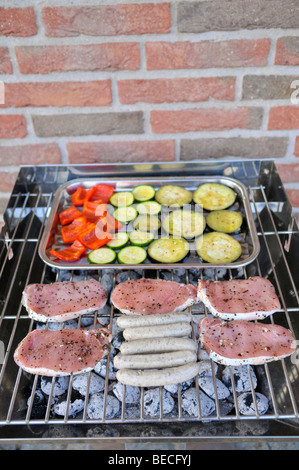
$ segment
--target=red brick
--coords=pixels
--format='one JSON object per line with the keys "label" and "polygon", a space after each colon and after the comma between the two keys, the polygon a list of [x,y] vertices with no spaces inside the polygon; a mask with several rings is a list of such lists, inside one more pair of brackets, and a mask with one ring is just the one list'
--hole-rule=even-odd
{"label": "red brick", "polygon": [[299,157],[299,136],[297,136],[295,142],[294,155],[297,157]]}
{"label": "red brick", "polygon": [[151,111],[151,123],[153,132],[159,133],[180,132],[203,131],[219,131],[236,128],[251,129],[260,127],[262,116],[259,108],[252,108],[240,107],[238,108],[229,110],[217,108],[196,109],[198,108],[184,110],[164,111],[157,110]]}
{"label": "red brick", "polygon": [[0,165],[5,166],[8,161],[10,165],[23,165],[27,164],[29,165],[52,164],[57,164],[61,163],[61,156],[59,146],[55,143],[48,143],[44,144],[32,144],[22,145],[4,146],[0,146]]}
{"label": "red brick", "polygon": [[277,40],[276,50],[275,63],[277,65],[299,65],[299,37],[284,37]]}
{"label": "red brick", "polygon": [[197,42],[176,42],[172,43],[168,42],[150,42],[146,44],[147,66],[147,70],[164,69],[191,69],[217,67],[235,67],[262,66],[266,65],[269,52],[270,43],[270,39],[259,39],[255,40],[242,39],[236,40],[218,41],[208,40]]}
{"label": "red brick", "polygon": [[139,4],[84,6],[62,7],[45,7],[42,11],[42,16],[47,36],[55,36],[59,37],[70,36],[77,36],[81,34],[96,36],[109,36],[116,35],[165,33],[169,33],[170,27],[170,7],[169,3],[153,4],[149,3]]}
{"label": "red brick", "polygon": [[0,35],[11,36],[25,37],[32,36],[37,34],[37,28],[35,15],[33,7],[21,8],[5,8],[1,7],[0,10]]}
{"label": "red brick", "polygon": [[268,130],[278,130],[283,129],[288,130],[295,129],[299,129],[299,107],[291,106],[278,106],[270,109],[269,117]]}
{"label": "red brick", "polygon": [[17,178],[18,174],[18,172],[14,171],[0,171],[0,192],[11,192],[13,188]]}
{"label": "red brick", "polygon": [[0,138],[24,138],[27,134],[27,127],[25,117],[20,115],[0,115]]}
{"label": "red brick", "polygon": [[291,163],[287,164],[278,164],[276,165],[279,173],[281,177],[283,183],[291,183],[298,182],[299,180],[299,163]]}
{"label": "red brick", "polygon": [[94,163],[117,162],[139,162],[162,161],[173,161],[175,157],[175,148],[174,141],[170,140],[163,140],[161,141],[148,141],[108,142],[68,143],[67,147],[70,163]]}
{"label": "red brick", "polygon": [[286,191],[290,201],[293,207],[298,207],[299,209],[299,189],[286,188]]}
{"label": "red brick", "polygon": [[5,107],[46,106],[55,106],[59,107],[64,106],[101,106],[110,105],[112,101],[111,88],[111,84],[110,80],[101,80],[103,81],[61,82],[51,82],[33,83],[29,82],[21,83],[5,83]]}
{"label": "red brick", "polygon": [[8,48],[4,47],[0,47],[0,73],[3,74],[12,74],[13,72],[12,62],[11,61]]}
{"label": "red brick", "polygon": [[139,44],[128,42],[126,43],[111,43],[84,45],[46,46],[26,46],[16,47],[16,54],[20,72],[25,74],[32,73],[40,73],[44,74],[57,71],[72,71],[79,70],[92,71],[101,70],[105,71],[126,70],[137,70],[140,64],[139,49]]}
{"label": "red brick", "polygon": [[171,102],[195,102],[208,100],[211,98],[215,100],[234,100],[235,92],[235,77],[203,77],[201,78],[187,78],[165,79],[123,80],[118,81],[119,99],[122,104],[130,104],[140,102],[156,103]]}

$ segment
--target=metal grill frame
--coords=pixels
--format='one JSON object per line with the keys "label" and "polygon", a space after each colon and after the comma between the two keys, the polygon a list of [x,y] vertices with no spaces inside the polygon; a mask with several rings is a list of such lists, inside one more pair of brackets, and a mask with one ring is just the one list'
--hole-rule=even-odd
{"label": "metal grill frame", "polygon": [[[35,327],[35,322],[28,317],[21,303],[20,293],[29,282],[43,282],[50,272],[53,280],[59,280],[59,272],[42,263],[38,255],[38,248],[56,189],[62,183],[61,178],[75,179],[81,174],[92,176],[98,172],[116,175],[137,174],[141,177],[149,171],[141,165],[97,165],[22,167],[5,213],[6,225],[2,231],[0,250],[0,278],[3,284],[1,302],[0,337],[5,344],[5,354],[0,373],[0,404],[0,442],[10,442],[15,439],[33,442],[38,434],[38,439],[75,441],[106,439],[128,440],[133,439],[225,439],[230,437],[243,438],[247,433],[256,438],[299,436],[298,417],[298,365],[291,362],[289,357],[270,364],[258,366],[263,373],[271,401],[271,411],[262,416],[258,411],[256,397],[252,377],[251,383],[255,414],[249,417],[240,414],[232,370],[230,375],[233,386],[234,412],[226,416],[222,416],[217,392],[215,366],[211,360],[211,372],[214,384],[216,411],[214,415],[204,416],[201,411],[198,379],[194,379],[198,402],[198,417],[184,416],[181,405],[181,389],[178,385],[178,408],[175,416],[163,415],[163,387],[160,387],[160,416],[154,418],[145,416],[143,407],[144,389],[141,389],[140,418],[126,419],[126,407],[123,400],[120,418],[106,419],[105,409],[103,419],[93,420],[87,417],[87,398],[82,418],[68,418],[72,387],[71,375],[67,396],[67,409],[64,417],[53,419],[51,415],[51,403],[56,378],[52,379],[50,394],[44,419],[31,419],[33,400],[39,377],[28,375],[14,364],[12,356],[18,341]],[[282,309],[270,317],[270,322],[275,323],[277,318],[294,333],[295,337],[299,337],[299,323],[296,317],[299,313],[298,279],[296,284],[295,272],[290,265],[290,259],[296,259],[294,247],[298,240],[299,231],[292,210],[273,161],[236,161],[191,163],[151,164],[151,174],[194,174],[211,173],[232,176],[246,184],[262,248],[259,257],[249,265],[240,268],[239,277],[247,278],[254,273],[272,279],[281,302]],[[24,405],[24,386],[27,382],[32,387],[25,416],[23,410],[20,414],[20,406]],[[24,278],[19,278],[26,251],[30,247],[31,256],[25,267],[26,274]],[[208,315],[206,309],[201,312],[197,305],[190,307],[195,320],[199,315]],[[104,396],[105,405],[110,384],[106,373]],[[108,321],[111,328],[113,319],[117,314],[112,305]],[[229,269],[229,278],[235,278],[235,270]],[[14,296],[14,288],[18,281],[18,295]],[[187,284],[189,281],[189,269],[185,270]],[[248,431],[248,426],[255,430],[256,436],[251,435],[253,431]],[[37,218],[40,222],[38,229],[34,229]],[[215,281],[217,279],[217,270],[213,268]],[[11,305],[16,304],[16,311],[11,311]],[[107,373],[111,358],[108,354]],[[90,271],[85,271],[85,279],[90,275]],[[70,280],[75,272],[69,271]],[[98,316],[94,314],[94,327]],[[156,270],[157,279],[162,274]],[[199,276],[204,279],[204,270]],[[101,281],[101,270],[97,272]],[[146,269],[142,273],[146,278]]]}

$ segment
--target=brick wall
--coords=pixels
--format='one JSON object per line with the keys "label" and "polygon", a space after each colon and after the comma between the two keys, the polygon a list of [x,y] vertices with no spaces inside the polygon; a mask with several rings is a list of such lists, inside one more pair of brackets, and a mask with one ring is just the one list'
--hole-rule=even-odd
{"label": "brick wall", "polygon": [[5,102],[0,107],[0,213],[4,208],[20,164],[194,160],[212,158],[272,158],[276,160],[294,206],[299,207],[299,105],[290,98],[299,98],[299,18],[299,0],[201,0],[193,1],[97,0],[51,0],[0,0],[0,83],[4,82]]}

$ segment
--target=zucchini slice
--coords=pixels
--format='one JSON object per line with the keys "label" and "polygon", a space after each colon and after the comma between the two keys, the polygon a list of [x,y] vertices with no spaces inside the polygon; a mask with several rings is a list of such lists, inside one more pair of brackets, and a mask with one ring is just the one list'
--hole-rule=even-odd
{"label": "zucchini slice", "polygon": [[203,260],[209,263],[222,264],[230,263],[234,261],[239,258],[242,252],[242,248],[239,242],[234,238],[230,235],[220,232],[211,232],[203,235],[197,239],[195,247],[198,254]]}
{"label": "zucchini slice", "polygon": [[184,209],[180,210],[176,210],[168,214],[163,220],[162,225],[165,231],[175,236],[184,238],[191,239],[200,235],[204,232],[206,225],[205,216],[197,211]]}
{"label": "zucchini slice", "polygon": [[212,211],[213,210],[221,210],[225,209],[229,207],[235,202],[236,198],[236,193],[232,189],[227,186],[217,183],[204,183],[198,187],[195,191],[193,195],[193,201],[197,204],[201,206],[206,210]]}
{"label": "zucchini slice", "polygon": [[146,201],[138,204],[137,203],[136,208],[139,214],[143,214],[156,215],[160,214],[161,210],[161,204],[156,201],[152,200],[148,201]]}
{"label": "zucchini slice", "polygon": [[113,194],[110,198],[110,202],[113,206],[117,207],[121,207],[128,206],[132,205],[134,201],[134,196],[132,192],[122,191],[121,192],[117,192]]}
{"label": "zucchini slice", "polygon": [[149,185],[139,185],[134,188],[133,188],[132,192],[136,201],[141,202],[148,201],[154,198],[156,192],[153,186]]}
{"label": "zucchini slice", "polygon": [[147,245],[154,240],[154,233],[141,231],[133,230],[129,235],[130,242],[134,245],[139,246],[145,246]]}
{"label": "zucchini slice", "polygon": [[175,263],[181,261],[188,253],[190,249],[189,244],[185,239],[169,237],[161,237],[150,244],[148,248],[148,253],[151,258],[162,263]]}
{"label": "zucchini slice", "polygon": [[161,226],[161,224],[160,219],[156,216],[154,216],[146,214],[141,214],[143,215],[139,215],[133,223],[133,226],[135,230],[139,230],[147,232],[154,232],[158,230]]}
{"label": "zucchini slice", "polygon": [[123,248],[119,251],[119,252],[117,256],[118,260],[119,263],[124,264],[140,264],[144,262],[147,256],[147,251],[143,248],[139,246],[128,246]]}
{"label": "zucchini slice", "polygon": [[88,254],[88,261],[93,264],[107,264],[111,263],[116,260],[116,255],[115,251],[110,248],[104,247],[102,247],[95,250],[94,250]]}
{"label": "zucchini slice", "polygon": [[208,214],[206,221],[209,227],[213,230],[217,232],[231,233],[236,231],[240,229],[241,225],[242,225],[243,219],[242,215],[238,212],[230,210],[222,210],[218,211],[213,211]]}
{"label": "zucchini slice", "polygon": [[129,240],[129,235],[125,232],[118,232],[114,234],[112,239],[107,243],[107,247],[114,249],[118,249],[121,248],[127,244]]}
{"label": "zucchini slice", "polygon": [[129,207],[126,206],[122,207],[118,207],[113,213],[113,217],[120,222],[127,224],[136,218],[138,214],[136,209],[134,207],[128,206]]}
{"label": "zucchini slice", "polygon": [[165,185],[157,190],[155,198],[160,204],[171,207],[181,207],[192,202],[192,192],[183,188],[179,186],[173,185]]}

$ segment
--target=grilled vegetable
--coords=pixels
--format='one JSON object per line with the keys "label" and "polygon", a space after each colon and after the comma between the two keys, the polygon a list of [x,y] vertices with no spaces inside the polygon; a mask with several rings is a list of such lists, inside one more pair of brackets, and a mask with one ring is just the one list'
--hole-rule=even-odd
{"label": "grilled vegetable", "polygon": [[238,212],[233,211],[229,210],[223,210],[219,211],[213,211],[208,214],[206,221],[208,225],[211,229],[215,231],[227,233],[231,233],[237,231],[241,227],[243,220],[242,215]]}
{"label": "grilled vegetable", "polygon": [[135,230],[147,231],[151,231],[153,232],[157,231],[160,227],[161,223],[158,217],[157,216],[153,216],[146,214],[142,214],[144,215],[139,215],[133,223],[133,226]]}
{"label": "grilled vegetable", "polygon": [[59,213],[59,220],[61,224],[62,225],[66,225],[72,222],[77,218],[82,216],[82,214],[73,204],[72,206]]}
{"label": "grilled vegetable", "polygon": [[113,194],[110,198],[110,202],[113,206],[118,207],[129,206],[133,204],[134,200],[134,196],[132,192],[122,191],[123,192],[118,192]]}
{"label": "grilled vegetable", "polygon": [[129,246],[122,248],[118,254],[118,259],[119,263],[124,264],[139,264],[145,261],[147,254],[146,250],[144,248],[137,246]]}
{"label": "grilled vegetable", "polygon": [[154,198],[156,192],[153,186],[149,185],[137,185],[132,191],[133,194],[136,201],[141,202],[148,201]]}
{"label": "grilled vegetable", "polygon": [[161,210],[161,204],[156,201],[150,200],[152,201],[147,201],[140,203],[136,205],[136,208],[139,214],[143,214],[156,215],[160,214]]}
{"label": "grilled vegetable", "polygon": [[69,261],[69,262],[78,260],[86,251],[86,247],[79,241],[77,240],[68,248],[66,248],[59,251],[54,250],[50,250],[50,254],[55,257],[64,261]]}
{"label": "grilled vegetable", "polygon": [[141,231],[133,230],[129,235],[130,242],[134,245],[139,246],[145,246],[152,242],[154,238],[154,233]]}
{"label": "grilled vegetable", "polygon": [[116,255],[115,251],[110,248],[104,247],[92,251],[88,256],[88,261],[93,264],[107,264],[111,263],[115,260],[116,256]]}
{"label": "grilled vegetable", "polygon": [[239,242],[234,238],[232,236],[225,233],[217,232],[211,232],[203,235],[197,239],[196,244],[196,250],[199,256],[205,261],[211,263],[215,263],[219,264],[228,263],[232,262],[239,258],[242,252],[242,248]]}
{"label": "grilled vegetable", "polygon": [[123,206],[125,207],[118,207],[113,213],[113,217],[117,220],[122,223],[128,223],[136,218],[138,214],[136,209],[133,207],[128,206],[130,207]]}
{"label": "grilled vegetable", "polygon": [[121,248],[126,245],[129,240],[129,235],[125,232],[119,232],[114,234],[112,239],[107,243],[107,247],[114,249],[117,249]]}
{"label": "grilled vegetable", "polygon": [[201,205],[204,209],[212,211],[213,210],[221,210],[225,209],[229,207],[235,202],[236,196],[235,192],[230,188],[222,184],[216,183],[204,183],[197,188],[193,195],[193,200],[196,204]]}
{"label": "grilled vegetable", "polygon": [[206,222],[204,217],[201,213],[191,210],[184,209],[180,210],[176,210],[168,214],[163,220],[162,225],[165,231],[173,235],[184,238],[190,239],[198,236],[202,234],[206,226]]}
{"label": "grilled vegetable", "polygon": [[148,248],[148,254],[155,260],[164,263],[175,263],[182,260],[189,252],[189,243],[184,239],[169,237],[161,237],[150,244]]}
{"label": "grilled vegetable", "polygon": [[79,234],[78,239],[85,247],[91,250],[97,249],[105,245],[113,238],[113,234],[103,231],[99,225],[93,223],[89,223],[85,229]]}
{"label": "grilled vegetable", "polygon": [[160,204],[165,205],[171,207],[181,207],[192,202],[192,192],[189,191],[179,186],[173,185],[166,185],[160,188],[159,188],[156,194],[155,198]]}

